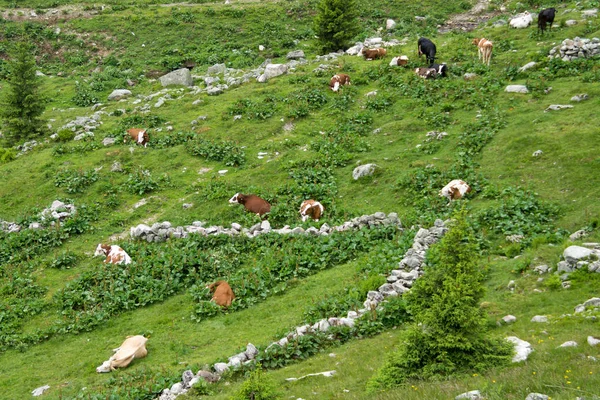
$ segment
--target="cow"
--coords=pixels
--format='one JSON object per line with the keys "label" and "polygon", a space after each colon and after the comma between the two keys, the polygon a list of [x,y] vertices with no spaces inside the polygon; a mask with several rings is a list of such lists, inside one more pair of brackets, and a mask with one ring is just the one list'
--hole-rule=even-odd
{"label": "cow", "polygon": [[120,247],[116,245],[112,245],[98,244],[94,256],[106,256],[105,263],[118,264],[130,264],[132,261],[130,256]]}
{"label": "cow", "polygon": [[99,373],[104,373],[113,371],[117,368],[122,368],[126,367],[135,359],[143,358],[148,354],[145,345],[148,339],[141,335],[137,335],[135,336],[127,336],[126,340],[122,343],[120,347],[113,350],[114,354],[100,366],[95,369]]}
{"label": "cow", "polygon": [[403,66],[407,65],[409,60],[407,56],[403,55],[402,56],[396,57],[393,58],[389,65],[392,66]]}
{"label": "cow", "polygon": [[509,21],[509,26],[514,28],[519,29],[527,28],[533,21],[533,19],[531,15],[528,11],[523,12],[525,13],[519,14]]}
{"label": "cow", "polygon": [[229,201],[230,204],[240,204],[244,205],[245,209],[250,212],[257,214],[258,216],[262,216],[267,213],[270,212],[271,206],[267,201],[255,195],[251,194],[247,195],[240,193],[236,193]]}
{"label": "cow", "polygon": [[544,9],[539,13],[538,18],[538,32],[544,33],[544,32],[548,23],[550,28],[550,31],[555,17],[555,12],[556,12],[555,8],[546,8],[548,9]]}
{"label": "cow", "polygon": [[382,58],[386,56],[387,52],[387,50],[383,48],[369,49],[365,47],[364,47],[361,52],[361,53],[366,60],[372,60]]}
{"label": "cow", "polygon": [[461,180],[453,180],[443,187],[439,192],[439,196],[448,198],[449,202],[448,205],[454,200],[461,199],[465,194],[470,192],[471,190],[470,186],[465,182]]}
{"label": "cow", "polygon": [[232,303],[235,298],[235,296],[230,285],[226,281],[220,280],[206,286],[213,295],[211,300],[221,307],[229,307]]}
{"label": "cow", "polygon": [[436,54],[436,47],[434,43],[430,40],[426,38],[422,37],[418,39],[418,56],[425,55],[426,59],[430,66],[434,63],[435,58]]}
{"label": "cow", "polygon": [[345,85],[351,85],[349,75],[345,74],[335,74],[331,79],[329,85],[332,91],[336,92],[338,91],[340,86]]}
{"label": "cow", "polygon": [[309,200],[302,201],[299,212],[301,216],[302,221],[304,222],[311,218],[318,222],[324,211],[324,206],[319,202],[311,199]]}
{"label": "cow", "polygon": [[149,137],[147,131],[148,130],[136,128],[131,128],[126,131],[127,135],[124,136],[124,143],[126,143],[129,137],[139,145],[143,145],[146,148],[149,140]]}
{"label": "cow", "polygon": [[430,66],[430,68],[436,69],[436,76],[445,77],[447,77],[448,69],[447,65],[445,63],[439,64],[435,63]]}
{"label": "cow", "polygon": [[415,69],[416,74],[424,79],[434,79],[437,77],[437,73],[436,69],[432,68],[420,67]]}
{"label": "cow", "polygon": [[474,38],[472,43],[478,47],[478,54],[479,60],[483,59],[483,63],[489,66],[491,59],[493,47],[493,43],[489,40],[484,38]]}

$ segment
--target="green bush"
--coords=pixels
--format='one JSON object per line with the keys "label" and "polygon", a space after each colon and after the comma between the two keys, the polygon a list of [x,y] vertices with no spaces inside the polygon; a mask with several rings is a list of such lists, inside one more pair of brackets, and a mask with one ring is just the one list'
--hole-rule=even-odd
{"label": "green bush", "polygon": [[14,149],[8,148],[0,148],[0,164],[4,164],[14,160],[16,157],[16,153]]}
{"label": "green bush", "polygon": [[82,107],[87,107],[92,105],[98,102],[98,98],[93,94],[91,89],[85,86],[78,82],[76,84],[76,91],[75,95],[71,99],[75,105]]}
{"label": "green bush", "polygon": [[134,172],[130,174],[125,184],[126,189],[131,193],[141,195],[159,189],[159,184],[153,179],[149,170],[146,170],[139,166]]}
{"label": "green bush", "polygon": [[543,282],[543,285],[550,290],[557,290],[561,288],[562,286],[562,281],[559,276],[559,275],[555,274],[551,274],[553,275],[549,275]]}
{"label": "green bush", "polygon": [[245,164],[246,160],[245,152],[241,147],[230,141],[219,142],[205,139],[198,139],[191,142],[191,145],[186,147],[191,154],[202,157],[212,161],[222,161],[228,166],[239,166]]}
{"label": "green bush", "polygon": [[56,269],[69,269],[77,264],[77,255],[71,252],[64,252],[59,255],[51,262],[49,266]]}
{"label": "green bush", "polygon": [[91,170],[85,171],[64,170],[60,171],[56,174],[54,182],[56,187],[64,188],[66,192],[71,194],[84,192],[86,188],[98,180],[100,174],[92,169]]}
{"label": "green bush", "polygon": [[239,391],[233,396],[233,400],[276,400],[281,398],[281,396],[276,390],[276,383],[262,371],[260,363],[258,364],[255,370],[251,372],[242,385]]}
{"label": "green bush", "polygon": [[69,129],[63,129],[57,132],[57,140],[60,142],[67,142],[72,140],[75,136],[75,132],[74,132]]}

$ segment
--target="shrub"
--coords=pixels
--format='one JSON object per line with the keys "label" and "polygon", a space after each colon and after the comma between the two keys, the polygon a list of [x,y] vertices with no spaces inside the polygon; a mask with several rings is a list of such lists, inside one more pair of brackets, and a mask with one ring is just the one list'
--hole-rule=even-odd
{"label": "shrub", "polygon": [[71,194],[84,192],[86,188],[98,180],[99,176],[97,172],[94,169],[86,171],[78,170],[80,171],[65,170],[59,171],[56,175],[55,180],[55,186],[58,187],[64,188],[66,192]]}
{"label": "shrub", "polygon": [[549,276],[544,280],[543,285],[550,290],[557,290],[561,288],[562,286],[562,282],[559,276],[560,275],[553,274]]}
{"label": "shrub", "polygon": [[14,160],[16,158],[16,154],[14,149],[8,148],[0,148],[0,164],[4,164]]}
{"label": "shrub", "polygon": [[219,142],[205,139],[196,139],[191,145],[186,147],[191,154],[198,156],[200,156],[212,161],[222,161],[228,166],[238,166],[242,165],[246,162],[246,158],[244,150],[241,147],[230,141]]}
{"label": "shrub", "polygon": [[77,262],[77,257],[75,253],[69,252],[64,252],[59,255],[51,262],[49,266],[56,269],[69,269],[74,266]]}
{"label": "shrub", "polygon": [[240,389],[233,398],[233,400],[273,400],[280,399],[281,395],[276,390],[276,383],[262,371],[260,363],[258,364],[255,370],[250,373],[248,378],[242,385]]}
{"label": "shrub", "polygon": [[75,132],[72,131],[68,129],[63,129],[57,132],[57,140],[61,142],[67,142],[72,140],[75,136]]}
{"label": "shrub", "polygon": [[156,190],[159,186],[157,182],[153,179],[152,179],[150,171],[146,170],[139,166],[134,172],[130,174],[125,184],[126,188],[130,193],[142,195],[149,192]]}
{"label": "shrub", "polygon": [[87,107],[92,105],[98,102],[98,98],[93,94],[91,89],[85,86],[78,82],[76,82],[76,93],[71,100],[72,100],[75,105],[82,107]]}

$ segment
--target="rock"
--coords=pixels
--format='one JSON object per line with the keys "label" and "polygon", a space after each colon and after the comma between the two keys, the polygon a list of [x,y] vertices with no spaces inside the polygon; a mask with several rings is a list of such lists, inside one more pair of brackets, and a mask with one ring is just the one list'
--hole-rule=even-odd
{"label": "rock", "polygon": [[208,75],[216,75],[225,73],[226,69],[226,65],[224,64],[215,64],[215,65],[208,67],[207,72]]}
{"label": "rock", "polygon": [[185,203],[182,205],[183,209],[188,209],[192,207],[194,205],[191,203]]}
{"label": "rock", "polygon": [[170,393],[176,396],[177,396],[183,393],[184,391],[183,384],[180,382],[173,384],[170,390]]}
{"label": "rock", "polygon": [[128,97],[132,95],[132,91],[125,89],[116,89],[111,92],[111,94],[109,94],[108,99],[110,101],[117,101],[124,98]]}
{"label": "rock", "polygon": [[358,180],[360,178],[365,176],[369,176],[373,175],[373,174],[377,168],[377,164],[364,164],[366,165],[361,165],[355,168],[353,171],[352,175],[354,180]]}
{"label": "rock", "polygon": [[288,66],[284,64],[269,64],[265,67],[264,76],[266,81],[274,77],[276,77],[287,73]]}
{"label": "rock", "polygon": [[189,69],[185,68],[180,69],[176,70],[169,73],[160,77],[159,79],[163,87],[174,85],[181,85],[189,87],[193,85],[193,80]]}
{"label": "rock", "polygon": [[286,56],[287,59],[298,59],[305,58],[305,55],[303,50],[297,50],[289,52],[288,52]]}
{"label": "rock", "polygon": [[564,250],[563,255],[564,259],[570,264],[574,264],[581,260],[588,259],[593,253],[593,251],[587,248],[579,246],[569,246]]}
{"label": "rock", "polygon": [[525,85],[509,85],[505,88],[505,92],[512,93],[521,93],[525,94],[530,92],[529,91]]}
{"label": "rock", "polygon": [[182,377],[182,383],[184,388],[188,388],[191,386],[190,383],[195,376],[193,372],[191,370],[187,370],[183,372]]}
{"label": "rock", "polygon": [[587,18],[593,18],[597,17],[598,11],[598,9],[590,9],[588,10],[583,10],[582,13],[582,17]]}
{"label": "rock", "polygon": [[111,167],[111,172],[122,172],[123,170],[121,163],[117,161],[114,161]]}
{"label": "rock", "polygon": [[45,391],[49,389],[50,387],[49,385],[45,385],[35,389],[32,391],[32,395],[35,397],[42,395]]}
{"label": "rock", "polygon": [[203,378],[206,382],[211,383],[217,382],[220,378],[220,376],[209,371],[204,370],[200,370],[196,375],[197,376]]}
{"label": "rock", "polygon": [[541,315],[537,315],[533,317],[532,318],[530,322],[545,323],[549,322],[548,321],[548,317],[546,316]]}
{"label": "rock", "polygon": [[475,73],[466,73],[463,75],[463,79],[467,80],[472,80],[477,77],[477,74]]}
{"label": "rock", "polygon": [[583,303],[583,306],[587,308],[590,307],[600,307],[600,298],[595,297],[588,300]]}
{"label": "rock", "polygon": [[577,342],[573,341],[568,341],[566,342],[565,342],[559,346],[560,348],[567,347],[576,347],[578,346]]}
{"label": "rock", "polygon": [[549,266],[545,265],[539,265],[534,268],[534,271],[539,273],[540,275],[546,273],[550,270]]}
{"label": "rock", "polygon": [[600,339],[595,338],[591,336],[588,336],[587,339],[588,344],[593,347],[598,346],[596,345],[600,344]]}
{"label": "rock", "polygon": [[463,393],[455,397],[455,400],[481,400],[485,399],[481,396],[481,394],[479,390],[474,390],[464,393]]}
{"label": "rock", "polygon": [[579,240],[587,236],[588,234],[589,233],[585,230],[583,229],[575,232],[569,236],[569,240],[574,241]]}
{"label": "rock", "polygon": [[505,339],[515,345],[515,354],[513,357],[512,362],[518,362],[523,361],[527,359],[529,354],[534,351],[531,344],[518,338],[514,336],[510,336]]}
{"label": "rock", "polygon": [[115,143],[115,139],[113,138],[107,137],[103,139],[102,144],[105,146],[109,146],[114,144]]}
{"label": "rock", "polygon": [[529,393],[526,398],[525,400],[547,400],[550,398],[547,395],[538,393]]}
{"label": "rock", "polygon": [[583,101],[588,100],[589,96],[586,94],[581,94],[573,96],[570,100],[574,102],[579,102]]}
{"label": "rock", "polygon": [[229,369],[229,367],[226,363],[222,363],[222,362],[220,363],[215,363],[213,367],[218,375],[220,375]]}
{"label": "rock", "polygon": [[504,323],[509,324],[516,322],[517,318],[515,316],[511,315],[507,315],[502,318],[502,321],[503,319]]}
{"label": "rock", "polygon": [[577,24],[579,22],[576,20],[566,20],[565,23],[566,26],[573,26]]}
{"label": "rock", "polygon": [[514,289],[516,286],[516,284],[514,280],[510,280],[507,286],[507,288],[510,290],[514,290]]}
{"label": "rock", "polygon": [[266,48],[262,45],[260,45],[258,46],[259,50],[260,51],[264,51],[265,49]]}
{"label": "rock", "polygon": [[544,110],[545,112],[550,111],[557,111],[563,109],[568,109],[573,108],[573,105],[560,105],[554,104],[556,105],[551,105],[549,106]]}
{"label": "rock", "polygon": [[391,30],[395,28],[396,27],[396,23],[395,21],[391,19],[387,19],[386,22],[386,30]]}
{"label": "rock", "polygon": [[523,72],[529,69],[534,67],[537,63],[535,62],[530,62],[526,64],[517,71],[522,72]]}

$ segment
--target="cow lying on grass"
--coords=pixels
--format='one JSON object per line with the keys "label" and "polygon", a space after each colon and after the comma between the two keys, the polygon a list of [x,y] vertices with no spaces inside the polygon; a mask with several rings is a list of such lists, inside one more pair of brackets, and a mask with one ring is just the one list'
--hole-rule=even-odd
{"label": "cow lying on grass", "polygon": [[225,281],[220,280],[213,283],[207,286],[207,287],[213,295],[212,300],[218,305],[222,307],[229,307],[232,303],[235,298],[235,296],[229,284]]}
{"label": "cow lying on grass", "polygon": [[340,73],[333,76],[330,81],[329,87],[330,87],[332,91],[337,92],[342,85],[350,85],[350,79],[349,75]]}
{"label": "cow lying on grass", "polygon": [[145,345],[148,339],[140,335],[135,336],[128,336],[121,346],[113,350],[114,354],[100,366],[96,368],[97,373],[102,373],[114,371],[117,368],[126,368],[134,359],[143,358],[148,354]]}
{"label": "cow lying on grass", "polygon": [[105,263],[118,264],[129,264],[132,262],[131,258],[121,247],[116,245],[112,245],[98,244],[94,256],[106,256]]}
{"label": "cow lying on grass", "polygon": [[449,199],[449,204],[454,200],[461,199],[465,194],[470,192],[471,190],[470,186],[465,182],[461,180],[453,180],[448,183],[445,187],[441,189],[439,194],[441,197],[445,197]]}
{"label": "cow lying on grass", "polygon": [[146,147],[149,140],[148,132],[144,129],[135,128],[131,128],[126,131],[126,135],[124,137],[124,143],[126,143],[129,137],[139,145]]}
{"label": "cow lying on grass", "polygon": [[307,200],[303,201],[301,205],[299,210],[301,217],[302,221],[304,222],[311,218],[316,221],[320,221],[319,220],[321,216],[324,211],[323,205],[319,202],[311,199],[312,200]]}

